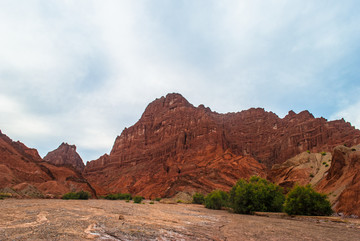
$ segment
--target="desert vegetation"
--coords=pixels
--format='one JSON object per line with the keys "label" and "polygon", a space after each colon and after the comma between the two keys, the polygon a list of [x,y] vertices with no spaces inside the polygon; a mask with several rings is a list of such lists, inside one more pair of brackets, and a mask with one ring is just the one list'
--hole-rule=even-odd
{"label": "desert vegetation", "polygon": [[109,194],[104,197],[105,199],[110,200],[132,200],[132,195],[128,193],[119,193],[115,194]]}
{"label": "desert vegetation", "polygon": [[0,193],[0,200],[3,200],[1,199],[12,197],[12,194],[10,193]]}
{"label": "desert vegetation", "polygon": [[68,200],[72,199],[85,200],[89,199],[91,196],[88,192],[84,191],[81,191],[77,192],[71,192],[67,193],[62,196],[62,199]]}
{"label": "desert vegetation", "polygon": [[248,181],[242,179],[237,182],[233,187],[230,192],[230,206],[234,211],[236,213],[248,214],[252,213],[256,211],[269,212],[278,212],[282,210],[282,206],[285,200],[282,188],[266,180],[259,177],[254,176]]}
{"label": "desert vegetation", "polygon": [[203,194],[199,193],[195,193],[192,197],[193,198],[192,201],[193,204],[204,204],[205,200],[205,196]]}
{"label": "desert vegetation", "polygon": [[133,199],[134,203],[141,203],[144,198],[145,197],[139,196],[134,196]]}
{"label": "desert vegetation", "polygon": [[219,190],[213,191],[204,197],[205,196],[196,192],[193,196],[193,203],[200,204],[204,204],[206,208],[213,209],[218,209],[227,208],[235,213],[242,214],[251,214],[255,212],[285,212],[290,215],[309,215],[324,216],[329,215],[333,212],[331,208],[331,204],[328,200],[326,195],[316,192],[310,185],[304,186],[295,185],[286,196],[283,189],[283,188],[264,179],[253,175],[249,180],[241,179],[233,186],[229,193]]}
{"label": "desert vegetation", "polygon": [[227,192],[220,190],[215,190],[207,195],[205,198],[204,203],[206,208],[219,210],[220,209],[223,207],[227,207],[228,205],[228,203],[229,197]]}
{"label": "desert vegetation", "polygon": [[331,204],[328,200],[326,195],[318,193],[312,189],[311,185],[302,186],[296,185],[288,194],[284,206],[284,211],[290,215],[307,215],[324,216],[332,214]]}

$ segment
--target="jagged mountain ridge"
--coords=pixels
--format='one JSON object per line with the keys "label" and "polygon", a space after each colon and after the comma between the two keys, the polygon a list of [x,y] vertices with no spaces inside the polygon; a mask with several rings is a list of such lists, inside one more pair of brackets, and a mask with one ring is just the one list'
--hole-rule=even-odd
{"label": "jagged mountain ridge", "polygon": [[60,197],[65,193],[77,190],[86,190],[94,196],[96,196],[96,192],[86,180],[81,173],[69,168],[60,166],[56,166],[44,161],[39,155],[36,149],[29,148],[20,142],[14,142],[8,137],[0,132],[0,190],[7,192],[15,192],[14,194],[27,197],[40,197],[48,195],[52,197]]}
{"label": "jagged mountain ridge", "polygon": [[[214,189],[228,190],[240,178],[247,178],[253,175],[260,175],[287,187],[297,182],[302,184],[311,183],[320,191],[330,192],[337,211],[360,214],[356,206],[360,199],[358,195],[358,150],[351,154],[348,149],[340,155],[335,146],[345,144],[349,146],[359,143],[359,131],[343,120],[328,121],[323,118],[314,118],[307,110],[297,114],[291,111],[286,117],[280,118],[275,114],[259,108],[254,108],[236,113],[220,114],[212,111],[202,105],[195,107],[179,94],[170,94],[150,103],[137,123],[123,131],[116,139],[110,155],[105,154],[97,160],[88,162],[83,172],[76,171],[77,162],[71,159],[77,155],[75,146],[71,146],[64,143],[53,153],[56,166],[42,160],[35,149],[28,148],[20,142],[14,142],[0,131],[0,189],[10,187],[15,190],[25,190],[32,186],[42,193],[60,195],[71,190],[87,190],[101,195],[116,192],[128,192],[142,195],[148,198],[163,197],[170,197],[179,192],[191,193],[197,191],[207,193]],[[335,153],[328,168],[321,163],[330,157],[321,155],[319,151],[331,151]],[[310,150],[311,154],[303,151]]]}
{"label": "jagged mountain ridge", "polygon": [[[133,126],[124,130],[117,138],[110,155],[118,155],[128,145],[136,141],[142,152],[150,142],[160,136],[159,132],[164,131],[158,141],[169,133],[179,134],[191,144],[193,138],[209,134],[212,138],[216,139],[216,143],[223,150],[229,149],[234,153],[240,155],[250,155],[270,167],[274,164],[281,163],[297,154],[307,150],[322,151],[330,151],[336,146],[340,144],[354,145],[360,143],[360,132],[343,120],[329,121],[323,118],[315,118],[307,110],[296,114],[292,111],[282,119],[272,112],[267,112],[261,108],[253,108],[236,113],[218,114],[203,106],[195,107],[179,94],[170,94],[165,98],[163,97],[149,104],[139,121]],[[178,119],[173,122],[172,117]],[[132,135],[135,140],[130,140]],[[153,135],[156,138],[150,139]]]}
{"label": "jagged mountain ridge", "polygon": [[[156,189],[152,188],[153,192],[143,191],[156,180],[156,186],[160,186],[166,183],[167,188],[158,193],[166,196],[186,189],[207,191],[210,185],[205,185],[206,181],[198,181],[203,179],[212,180],[210,176],[220,176],[215,174],[200,170],[198,164],[208,160],[216,160],[228,152],[237,159],[247,157],[249,162],[253,166],[254,161],[265,164],[268,169],[275,164],[279,164],[296,155],[307,150],[315,152],[322,151],[330,151],[336,146],[340,144],[354,145],[360,142],[360,132],[343,120],[329,121],[323,118],[314,118],[307,110],[296,114],[291,111],[282,119],[273,113],[260,108],[254,108],[236,113],[220,114],[212,111],[202,105],[195,107],[179,94],[169,94],[158,99],[148,105],[138,122],[125,130],[116,139],[110,155],[106,155],[96,160],[87,163],[84,174],[93,185],[105,188],[107,192],[126,191],[139,193],[145,196],[155,195]],[[266,170],[258,167],[249,169],[244,176],[236,175],[241,169],[234,169],[231,173],[223,174],[239,177],[244,177],[256,172],[261,173]],[[236,181],[234,177],[231,181],[220,185],[221,180],[211,183],[215,187],[220,187],[227,189]],[[221,172],[221,168],[214,163],[214,172]],[[177,186],[173,183],[184,183]]]}

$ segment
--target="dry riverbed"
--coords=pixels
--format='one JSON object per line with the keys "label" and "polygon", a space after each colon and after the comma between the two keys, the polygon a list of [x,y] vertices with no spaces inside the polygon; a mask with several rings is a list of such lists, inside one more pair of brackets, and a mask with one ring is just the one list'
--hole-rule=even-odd
{"label": "dry riverbed", "polygon": [[224,210],[209,210],[200,205],[184,204],[163,204],[156,202],[152,204],[136,204],[123,201],[97,200],[27,200],[7,199],[0,201],[0,240],[359,240],[360,234],[360,224],[358,219],[344,220],[340,219],[296,218],[282,217],[282,215],[272,215],[268,217],[232,214]]}

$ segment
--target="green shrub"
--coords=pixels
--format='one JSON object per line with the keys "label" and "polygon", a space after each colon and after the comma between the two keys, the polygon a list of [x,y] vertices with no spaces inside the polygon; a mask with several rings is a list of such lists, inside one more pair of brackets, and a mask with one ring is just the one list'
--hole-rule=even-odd
{"label": "green shrub", "polygon": [[12,194],[10,193],[0,193],[0,199],[2,200],[3,199],[12,197]]}
{"label": "green shrub", "polygon": [[105,195],[105,199],[110,200],[130,200],[132,199],[132,195],[128,193],[119,193],[115,194],[108,194],[106,197]]}
{"label": "green shrub", "polygon": [[177,203],[184,203],[184,201],[182,200],[177,200]]}
{"label": "green shrub", "polygon": [[328,153],[324,152],[319,153],[323,156],[324,156]]}
{"label": "green shrub", "polygon": [[328,167],[330,165],[326,164],[325,167]]}
{"label": "green shrub", "polygon": [[148,203],[150,204],[154,204],[154,202],[152,201],[150,202]]}
{"label": "green shrub", "polygon": [[133,199],[134,203],[141,203],[144,198],[141,196],[134,196]]}
{"label": "green shrub", "polygon": [[206,208],[219,210],[220,209],[223,207],[229,206],[228,205],[228,194],[225,192],[220,190],[217,190],[213,191],[206,196],[204,201],[205,205]]}
{"label": "green shrub", "polygon": [[202,194],[200,193],[196,193],[191,197],[193,198],[192,203],[197,204],[204,204],[205,198],[206,197]]}
{"label": "green shrub", "polygon": [[311,178],[315,176],[314,175],[313,173],[309,173],[311,174],[309,175]]}
{"label": "green shrub", "polygon": [[352,151],[356,151],[356,149],[354,148],[351,149]]}
{"label": "green shrub", "polygon": [[78,199],[79,195],[78,197],[77,193],[73,192],[71,192],[64,194],[62,197],[62,199],[68,200],[71,199]]}
{"label": "green shrub", "polygon": [[116,194],[109,194],[104,197],[104,198],[108,200],[117,200]]}
{"label": "green shrub", "polygon": [[284,210],[287,214],[292,215],[306,215],[323,216],[332,214],[331,204],[328,200],[326,195],[318,193],[312,189],[311,185],[302,186],[296,185],[288,194],[286,198],[284,206]]}
{"label": "green shrub", "polygon": [[159,198],[155,198],[155,201],[160,201],[162,199],[158,197]]}
{"label": "green shrub", "polygon": [[233,187],[230,192],[230,205],[233,209],[235,213],[251,214],[256,211],[273,212],[277,212],[282,211],[282,206],[284,202],[285,198],[282,188],[266,180],[256,176],[252,176],[248,182],[244,179],[240,179]]}
{"label": "green shrub", "polygon": [[321,164],[326,165],[328,163],[325,161]]}
{"label": "green shrub", "polygon": [[83,191],[79,191],[78,193],[77,191],[78,199],[84,200],[88,200],[90,198],[90,194],[87,192]]}
{"label": "green shrub", "polygon": [[129,193],[122,193],[124,194],[120,194],[119,197],[120,200],[132,200],[132,195]]}
{"label": "green shrub", "polygon": [[70,192],[63,195],[62,198],[63,199],[67,200],[71,199],[75,199],[86,200],[90,198],[91,196],[88,192],[82,191],[78,191],[80,192]]}
{"label": "green shrub", "polygon": [[310,154],[310,150],[305,151],[309,154]]}

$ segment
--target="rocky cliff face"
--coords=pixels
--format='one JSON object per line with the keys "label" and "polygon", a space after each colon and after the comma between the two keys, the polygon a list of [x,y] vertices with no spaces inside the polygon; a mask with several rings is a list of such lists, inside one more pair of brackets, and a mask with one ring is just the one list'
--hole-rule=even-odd
{"label": "rocky cliff face", "polygon": [[316,187],[319,183],[327,174],[331,164],[332,157],[331,153],[317,153],[303,152],[281,164],[277,164],[272,167],[272,169],[268,171],[267,179],[284,187],[286,191],[292,188],[296,184],[303,185],[310,184]]}
{"label": "rocky cliff face", "polygon": [[268,179],[286,188],[290,188],[296,183],[303,185],[310,184],[319,192],[327,194],[336,212],[348,215],[354,214],[360,217],[360,146],[349,148],[342,145],[335,148],[332,153],[302,153],[280,165],[275,165],[268,174]]}
{"label": "rocky cliff face", "polygon": [[94,196],[96,195],[95,191],[87,181],[83,177],[80,173],[66,167],[58,167],[44,161],[41,158],[36,150],[26,147],[22,142],[14,142],[8,137],[0,132],[0,190],[7,192],[13,192],[15,189],[17,195],[29,197],[41,197],[45,195],[59,196],[70,191],[81,190],[85,190],[90,192]]}
{"label": "rocky cliff face", "polygon": [[[170,196],[179,191],[208,191],[215,188],[229,189],[238,178],[258,174],[263,175],[265,167],[269,168],[276,163],[282,163],[288,159],[309,149],[314,152],[330,150],[339,144],[356,144],[360,142],[360,132],[343,120],[329,122],[322,118],[314,118],[307,110],[297,114],[291,111],[283,120],[271,112],[267,112],[262,109],[251,109],[237,113],[219,114],[202,105],[195,107],[179,94],[170,94],[150,103],[138,122],[133,126],[124,130],[116,139],[111,153],[87,164],[84,174],[94,186],[103,187],[105,192],[112,192],[125,191],[141,194],[148,197],[153,195]],[[228,159],[223,156],[227,154],[231,155]]]}
{"label": "rocky cliff face", "polygon": [[343,120],[329,121],[323,118],[314,118],[308,111],[304,111],[297,114],[291,111],[282,119],[271,112],[267,112],[262,109],[252,109],[241,112],[223,115],[224,136],[230,149],[236,154],[250,155],[266,164],[269,169],[275,164],[280,164],[302,152],[309,150],[313,152],[330,151],[335,147],[340,144],[354,145],[360,143],[360,131],[356,129]]}
{"label": "rocky cliff face", "polygon": [[76,146],[74,145],[70,145],[66,143],[62,143],[58,148],[48,153],[44,158],[44,160],[54,165],[59,166],[63,166],[72,167],[76,169],[77,171],[81,172],[84,170],[85,166],[82,159],[76,151]]}
{"label": "rocky cliff face", "polygon": [[347,214],[354,214],[360,217],[360,146],[350,148],[343,146],[339,146],[334,149],[330,168],[327,174],[316,187],[319,190],[330,195],[328,196],[333,202],[335,211]]}

